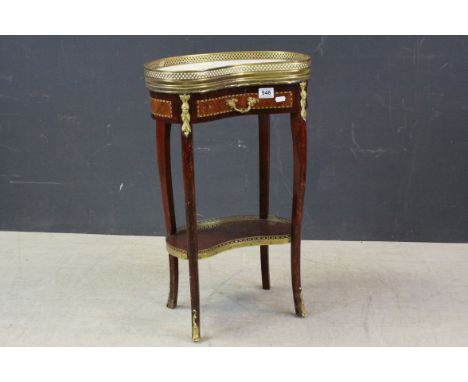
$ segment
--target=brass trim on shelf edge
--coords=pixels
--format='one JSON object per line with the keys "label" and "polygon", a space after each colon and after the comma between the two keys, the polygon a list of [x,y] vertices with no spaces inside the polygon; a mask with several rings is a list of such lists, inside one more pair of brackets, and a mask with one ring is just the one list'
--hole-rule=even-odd
{"label": "brass trim on shelf edge", "polygon": [[[259,236],[249,237],[231,240],[217,245],[215,246],[198,252],[198,259],[204,259],[229,250],[249,246],[283,244],[290,243],[291,239],[291,235],[272,235],[270,236]],[[168,253],[173,256],[186,260],[188,259],[187,252],[172,246],[166,242],[166,248]]]}
{"label": "brass trim on shelf edge", "polygon": [[[290,219],[285,218],[272,215],[268,215],[268,217],[263,219],[256,215],[237,215],[231,216],[205,219],[197,222],[197,230],[203,230],[216,227],[224,223],[229,223],[241,221],[264,220],[268,220],[274,222],[288,223],[289,224],[291,223]],[[176,230],[176,234],[186,230],[186,226],[182,226]]]}
{"label": "brass trim on shelf edge", "polygon": [[[308,55],[294,52],[272,51],[246,51],[242,52],[224,52],[192,55],[163,58],[149,62],[144,65],[144,73],[146,88],[152,91],[167,93],[200,93],[230,87],[269,84],[290,84],[308,80],[310,76],[311,59]],[[220,66],[215,68],[203,70],[191,70],[169,71],[160,69],[169,66],[192,63],[214,62],[228,60],[243,60],[255,59],[278,60],[273,61]]]}
{"label": "brass trim on shelf edge", "polygon": [[226,79],[215,80],[211,80],[208,82],[204,80],[194,81],[181,81],[177,83],[159,81],[158,85],[152,85],[146,82],[146,86],[148,90],[159,93],[167,93],[171,94],[186,93],[203,93],[228,88],[232,88],[245,86],[276,85],[284,85],[300,83],[302,81],[308,80],[310,76],[310,70],[294,73],[294,76],[288,75],[282,75],[281,72],[275,73],[270,73],[267,75],[258,75],[252,78],[244,74],[245,75],[232,76]]}
{"label": "brass trim on shelf edge", "polygon": [[[267,245],[285,244],[291,242],[291,234],[285,235],[263,235],[246,237],[230,240],[216,245],[198,252],[198,259],[207,258],[229,250],[248,246]],[[216,218],[204,220],[197,223],[197,230],[204,230],[216,227],[224,223],[242,221],[259,220],[260,218],[255,215],[243,215],[239,216],[234,216],[223,218]],[[168,253],[173,256],[186,260],[188,259],[186,251],[173,246],[166,242],[166,248]],[[273,216],[269,216],[266,220],[274,222],[290,223],[289,219]],[[176,232],[178,233],[182,232],[187,229],[183,227]]]}

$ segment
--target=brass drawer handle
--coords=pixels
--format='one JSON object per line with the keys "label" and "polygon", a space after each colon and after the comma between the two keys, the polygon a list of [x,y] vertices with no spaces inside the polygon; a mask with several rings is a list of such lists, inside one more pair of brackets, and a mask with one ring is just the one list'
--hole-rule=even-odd
{"label": "brass drawer handle", "polygon": [[230,107],[234,110],[240,113],[246,113],[250,111],[254,104],[255,105],[258,101],[259,100],[253,97],[248,97],[247,102],[247,107],[242,109],[237,107],[236,104],[239,100],[235,98],[226,100],[226,105]]}

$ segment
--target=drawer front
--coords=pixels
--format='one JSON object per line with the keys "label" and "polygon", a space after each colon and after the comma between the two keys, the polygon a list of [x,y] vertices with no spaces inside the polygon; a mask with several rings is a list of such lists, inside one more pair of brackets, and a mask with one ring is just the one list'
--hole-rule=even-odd
{"label": "drawer front", "polygon": [[[293,104],[293,95],[292,91],[277,91],[274,98],[258,98],[258,93],[251,93],[233,94],[212,98],[197,100],[197,105],[196,110],[198,118],[211,117],[229,113],[237,113],[241,115],[251,110],[268,109],[285,109],[292,108]],[[249,103],[251,104],[249,108]]]}

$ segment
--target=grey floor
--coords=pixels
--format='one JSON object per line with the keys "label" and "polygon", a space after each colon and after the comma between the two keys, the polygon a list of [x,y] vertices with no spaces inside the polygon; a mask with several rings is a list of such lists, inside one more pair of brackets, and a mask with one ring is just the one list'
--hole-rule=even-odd
{"label": "grey floor", "polygon": [[303,320],[294,316],[290,284],[289,245],[272,246],[270,255],[272,287],[270,291],[261,290],[258,248],[254,247],[226,252],[200,262],[202,342],[196,345],[191,344],[187,262],[182,262],[180,268],[179,307],[173,311],[165,308],[168,286],[168,264],[163,237],[149,237],[0,232],[0,346],[271,346],[425,346],[468,345],[468,244],[303,241],[303,292],[309,316]]}

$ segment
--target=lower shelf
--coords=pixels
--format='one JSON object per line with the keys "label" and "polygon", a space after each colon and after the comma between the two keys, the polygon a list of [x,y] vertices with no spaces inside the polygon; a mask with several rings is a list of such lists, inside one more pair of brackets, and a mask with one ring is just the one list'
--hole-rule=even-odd
{"label": "lower shelf", "polygon": [[[197,226],[198,238],[198,258],[205,258],[230,249],[238,248],[247,246],[262,245],[281,244],[290,242],[291,236],[291,225],[289,219],[271,216],[265,219],[261,219],[257,216],[236,216],[205,220],[198,222]],[[175,234],[171,235],[166,238],[166,244],[169,254],[183,259],[187,259],[187,232],[185,228],[181,228]]]}

